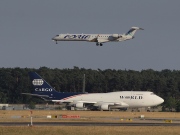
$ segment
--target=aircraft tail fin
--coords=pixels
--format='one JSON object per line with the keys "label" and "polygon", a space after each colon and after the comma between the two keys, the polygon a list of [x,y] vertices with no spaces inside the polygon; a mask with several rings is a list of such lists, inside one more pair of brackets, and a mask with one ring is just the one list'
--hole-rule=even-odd
{"label": "aircraft tail fin", "polygon": [[57,93],[59,93],[50,85],[39,75],[35,72],[29,72],[29,74],[32,84],[34,88],[34,90],[32,94],[30,95],[38,95],[40,97],[48,98],[49,96],[49,98],[53,95]]}
{"label": "aircraft tail fin", "polygon": [[137,27],[132,27],[125,35],[135,36],[134,35],[137,30],[145,30],[142,28]]}
{"label": "aircraft tail fin", "polygon": [[54,100],[58,100],[68,97],[80,94],[84,94],[82,93],[62,93],[58,92],[49,84],[39,75],[35,72],[29,72],[29,74],[32,84],[34,88],[33,92],[31,93],[22,93],[22,94],[34,96],[39,97],[45,100],[50,101],[57,102]]}

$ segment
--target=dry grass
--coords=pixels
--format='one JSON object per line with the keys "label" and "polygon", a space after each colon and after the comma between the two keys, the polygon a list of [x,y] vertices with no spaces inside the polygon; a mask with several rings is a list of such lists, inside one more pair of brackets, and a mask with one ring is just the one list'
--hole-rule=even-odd
{"label": "dry grass", "polygon": [[[102,135],[100,134],[107,135],[143,135],[141,134],[150,135],[171,135],[171,134],[175,135],[179,135],[180,133],[180,127],[162,127],[164,126],[156,127],[128,127],[130,126],[124,127],[117,127],[105,126],[107,127],[100,126],[88,127],[82,126],[84,127],[74,126],[69,126],[43,127],[39,127],[33,126],[35,127],[0,127],[0,135],[32,135],[87,135]],[[85,121],[92,121],[94,122],[99,120],[101,122],[105,122],[98,118],[136,118],[140,116],[141,115],[145,115],[145,117],[150,118],[163,118],[180,119],[180,113],[168,112],[133,112],[135,113],[129,112],[111,112],[105,111],[107,112],[99,111],[41,111],[35,110],[37,111],[33,111],[33,121]],[[25,121],[29,122],[30,120],[29,118],[31,113],[27,110],[21,111],[7,111],[1,110],[0,113],[0,122],[14,121],[18,122]],[[83,118],[87,118],[86,119],[77,119],[73,120],[69,119],[61,120],[63,119],[47,119],[46,116],[49,115],[79,115]],[[16,119],[12,118],[12,116],[24,116],[24,118]],[[116,121],[111,121],[114,122]]]}
{"label": "dry grass", "polygon": [[[33,110],[33,115],[32,113],[34,123],[35,122],[40,121],[38,122],[53,121],[59,121],[59,119],[46,119],[47,115],[58,115],[56,116],[65,115],[78,115],[82,118],[80,119],[74,119],[73,121],[78,121],[103,122],[119,122],[116,120],[110,118],[113,118],[121,119],[130,118],[136,118],[140,116],[141,115],[145,115],[145,118],[157,118],[162,119],[160,118],[169,119],[180,119],[180,113],[168,112],[126,112],[118,112],[100,111],[56,111],[52,110],[48,111],[40,110]],[[22,122],[27,122],[31,121],[29,119],[31,115],[31,114],[30,110],[20,110],[22,111],[13,110],[9,111],[5,110],[1,110],[0,113],[0,121],[3,122],[11,122],[15,121]],[[72,121],[71,119],[61,119],[61,121]],[[23,118],[11,118],[14,116],[19,116]]]}
{"label": "dry grass", "polygon": [[[180,113],[170,112],[121,112],[103,111],[63,111],[45,110],[33,110],[33,116],[42,116],[46,117],[48,115],[80,115],[82,117],[119,117],[124,118],[122,117],[128,118],[132,118],[139,117],[141,115],[145,115],[145,117],[150,118],[180,118]],[[30,114],[31,114],[29,110],[25,110],[19,111],[14,110],[12,111],[0,110],[0,118],[6,117],[17,116],[30,116]]]}
{"label": "dry grass", "polygon": [[64,126],[66,127],[61,126],[63,127],[0,127],[0,135],[144,135],[142,134],[149,135],[179,135],[180,129],[179,127],[100,127],[102,126],[94,127],[72,127]]}
{"label": "dry grass", "polygon": [[[67,121],[76,122],[118,122],[121,120],[119,119],[124,119],[124,122],[127,119],[131,119],[139,117],[141,115],[145,115],[145,118],[158,119],[162,119],[160,118],[167,119],[176,119],[180,120],[180,113],[168,112],[125,112],[119,112],[99,111],[53,111],[55,110],[48,111],[40,110],[42,111],[36,110],[34,110],[32,115],[33,117],[33,122],[55,122],[59,121],[64,122],[69,122]],[[29,111],[25,110],[18,111],[16,110],[6,111],[8,110],[1,110],[0,113],[0,121],[3,122],[30,122],[30,118],[31,114],[30,109]],[[78,115],[82,118],[80,119],[59,119],[60,117],[57,119],[47,119],[47,115],[58,115],[56,116],[65,115]],[[12,118],[12,116],[22,116],[22,118]],[[163,122],[163,120],[159,120],[158,122]],[[138,122],[137,119],[136,120],[136,122]],[[133,120],[134,122],[135,120],[135,119]]]}

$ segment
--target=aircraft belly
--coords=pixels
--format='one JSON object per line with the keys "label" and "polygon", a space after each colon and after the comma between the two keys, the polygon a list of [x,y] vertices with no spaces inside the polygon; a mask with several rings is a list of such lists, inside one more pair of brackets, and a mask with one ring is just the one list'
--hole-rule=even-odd
{"label": "aircraft belly", "polygon": [[113,109],[124,108],[128,108],[130,106],[126,106],[114,105],[110,105],[110,108]]}

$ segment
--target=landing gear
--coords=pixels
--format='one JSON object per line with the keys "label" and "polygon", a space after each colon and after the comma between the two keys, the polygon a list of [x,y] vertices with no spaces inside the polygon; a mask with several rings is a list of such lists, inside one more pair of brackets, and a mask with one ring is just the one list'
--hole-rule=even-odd
{"label": "landing gear", "polygon": [[54,38],[52,38],[52,41],[55,41],[57,45],[57,40]]}
{"label": "landing gear", "polygon": [[97,41],[96,46],[100,46],[98,45],[103,46],[103,44],[102,43],[98,43]]}

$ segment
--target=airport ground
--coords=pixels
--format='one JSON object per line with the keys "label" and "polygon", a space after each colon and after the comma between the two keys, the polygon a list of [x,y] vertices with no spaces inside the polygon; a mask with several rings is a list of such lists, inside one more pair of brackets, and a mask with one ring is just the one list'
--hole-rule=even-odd
{"label": "airport ground", "polygon": [[[47,121],[60,121],[58,120],[64,121],[68,121],[71,119],[66,119],[61,117],[64,115],[74,116],[78,116],[80,117],[76,119],[72,119],[72,120],[77,121],[101,121],[99,122],[113,121],[113,122],[117,121],[117,122],[122,119],[145,120],[163,120],[165,119],[180,120],[180,113],[176,112],[129,112],[109,111],[72,111],[52,110],[0,110],[0,118],[1,122],[4,121],[20,121],[26,122],[24,121],[29,121],[30,117],[31,116],[32,116],[34,121],[46,122]],[[48,119],[47,116],[50,115],[53,117],[50,119]],[[144,114],[144,118],[140,119],[141,115],[142,117]]]}
{"label": "airport ground", "polygon": [[60,127],[0,127],[0,135],[179,135],[180,130],[179,127],[156,127],[125,127],[127,126],[121,127],[105,127],[101,126],[87,127],[82,127],[62,126]]}
{"label": "airport ground", "polygon": [[[51,135],[55,134],[62,135],[66,134],[67,135],[76,135],[93,134],[93,135],[97,134],[110,135],[108,134],[114,135],[118,134],[134,135],[138,134],[155,135],[163,134],[164,135],[171,134],[175,135],[179,135],[180,131],[180,113],[170,112],[130,112],[96,111],[71,111],[41,110],[23,110],[19,111],[15,110],[7,111],[9,110],[0,110],[0,119],[1,123],[11,122],[12,123],[21,123],[25,122],[27,125],[15,126],[0,126],[0,135],[6,135],[11,134],[15,135],[17,134],[36,135],[40,134],[47,135]],[[28,122],[30,125],[30,118],[32,115],[34,123],[41,122],[45,123],[48,122],[54,123],[59,122],[75,122],[84,123],[82,122],[89,123],[122,123],[122,126],[99,126],[95,125],[87,126],[62,126],[64,125],[58,126],[53,126],[45,125],[41,126],[34,124],[32,127],[27,124]],[[123,126],[123,123],[142,123],[140,126]],[[143,123],[162,123],[162,126],[147,126]],[[62,116],[79,116],[75,118],[66,117],[62,118]],[[166,121],[169,126],[165,126]],[[174,126],[174,124],[178,123],[178,126]],[[49,115],[52,118],[48,118]],[[143,116],[145,118],[139,118]]]}

